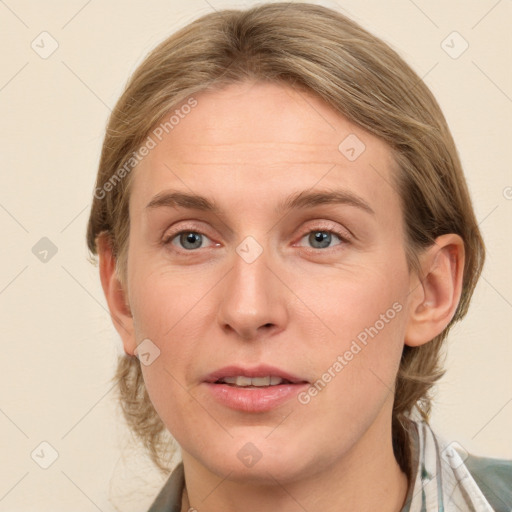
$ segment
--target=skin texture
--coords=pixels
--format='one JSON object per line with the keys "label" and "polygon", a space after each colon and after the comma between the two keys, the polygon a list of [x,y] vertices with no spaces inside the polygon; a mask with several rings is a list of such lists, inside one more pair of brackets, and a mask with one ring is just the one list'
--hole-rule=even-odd
{"label": "skin texture", "polygon": [[[462,240],[456,235],[443,235],[420,258],[424,275],[410,274],[405,257],[403,219],[397,192],[392,184],[393,162],[388,145],[340,116],[314,95],[282,85],[245,82],[195,96],[199,104],[166,135],[133,172],[126,289],[121,288],[114,271],[115,264],[106,237],[98,239],[102,284],[113,317],[128,355],[146,338],[157,346],[161,354],[148,366],[142,365],[145,383],[157,412],[181,446],[190,505],[199,511],[296,511],[401,510],[408,484],[394,457],[391,442],[391,418],[394,382],[404,343],[414,346],[427,342],[441,332],[453,316],[460,296],[464,253]],[[273,365],[314,384],[365,329],[373,326],[394,304],[398,311],[309,403],[303,405],[295,397],[269,412],[251,413],[233,410],[213,400],[203,381],[209,373],[231,364],[253,367],[261,363]],[[340,188],[364,199],[374,213],[349,204],[322,204],[307,208],[276,211],[276,206],[292,193],[326,191]],[[170,189],[208,197],[220,207],[217,213],[168,206],[146,207],[156,196]],[[351,133],[366,145],[359,157],[351,162],[337,147]],[[235,251],[248,235],[257,241],[263,252],[250,265]],[[256,446],[262,459],[247,468],[236,454],[249,442]],[[204,235],[192,251],[180,244],[180,229]],[[317,230],[333,234],[324,248],[312,237]]]}

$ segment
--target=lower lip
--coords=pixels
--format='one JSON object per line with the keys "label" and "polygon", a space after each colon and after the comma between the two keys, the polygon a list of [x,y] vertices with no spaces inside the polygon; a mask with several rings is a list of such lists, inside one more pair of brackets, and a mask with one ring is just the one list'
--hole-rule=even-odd
{"label": "lower lip", "polygon": [[230,408],[246,412],[265,412],[276,408],[291,399],[297,396],[298,393],[309,385],[308,383],[286,384],[258,388],[256,387],[238,387],[225,384],[206,383],[207,388],[216,400],[222,404]]}

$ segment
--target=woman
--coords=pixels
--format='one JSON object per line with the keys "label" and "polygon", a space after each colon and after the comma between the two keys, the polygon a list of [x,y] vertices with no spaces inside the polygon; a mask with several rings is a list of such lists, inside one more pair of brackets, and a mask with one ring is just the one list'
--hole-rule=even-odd
{"label": "woman", "polygon": [[427,87],[392,49],[341,14],[315,5],[276,3],[241,11],[220,11],[198,19],[162,43],[140,65],[114,109],[107,128],[87,234],[89,249],[99,256],[101,281],[112,316],[125,348],[117,373],[125,416],[162,470],[166,470],[168,431],[179,444],[182,458],[150,510],[341,511],[510,510],[510,465],[503,461],[468,458],[433,434],[428,425],[431,387],[442,375],[438,353],[452,325],[465,315],[484,260],[484,248],[456,149],[442,113]]}

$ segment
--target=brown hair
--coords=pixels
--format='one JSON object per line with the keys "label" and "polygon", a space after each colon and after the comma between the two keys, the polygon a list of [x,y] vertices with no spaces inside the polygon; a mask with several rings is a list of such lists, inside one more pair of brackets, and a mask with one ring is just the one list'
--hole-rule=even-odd
{"label": "brown hair", "polygon": [[[455,233],[462,237],[466,249],[462,295],[453,319],[443,332],[430,342],[417,348],[405,346],[397,378],[393,414],[393,445],[398,462],[408,475],[411,464],[407,430],[408,418],[415,407],[427,421],[431,405],[430,390],[443,373],[440,363],[440,348],[452,325],[466,314],[473,291],[483,266],[485,251],[454,142],[438,104],[422,80],[389,46],[340,13],[311,3],[282,3],[258,5],[248,10],[226,10],[205,15],[174,34],[153,50],[135,72],[110,116],[105,135],[87,234],[88,248],[96,255],[96,237],[107,235],[116,259],[119,280],[125,279],[129,219],[128,208],[131,177],[126,165],[151,131],[169,111],[194,94],[244,80],[257,80],[284,83],[311,91],[347,118],[386,142],[392,150],[398,169],[395,178],[406,226],[405,243],[409,267],[418,272],[418,254],[442,234]],[[152,459],[159,468],[166,471],[163,455],[168,442],[168,433],[152,405],[146,390],[137,357],[124,354],[120,357],[115,378],[119,384],[120,399],[127,422],[148,449]]]}

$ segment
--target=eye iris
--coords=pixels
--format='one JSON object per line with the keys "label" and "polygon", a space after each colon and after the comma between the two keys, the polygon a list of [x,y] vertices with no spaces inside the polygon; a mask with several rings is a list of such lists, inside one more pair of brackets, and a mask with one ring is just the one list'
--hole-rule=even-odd
{"label": "eye iris", "polygon": [[[197,233],[192,232],[188,232],[186,233],[182,233],[180,236],[180,242],[185,249],[193,249],[197,248],[201,246],[201,235]],[[191,244],[194,245],[193,247],[187,246],[187,244]]]}
{"label": "eye iris", "polygon": [[[316,232],[312,232],[309,236],[309,240],[312,245],[316,248],[324,248],[329,246],[331,241],[331,234],[326,232],[318,231]],[[320,247],[314,245],[317,243],[321,244],[320,245]]]}

